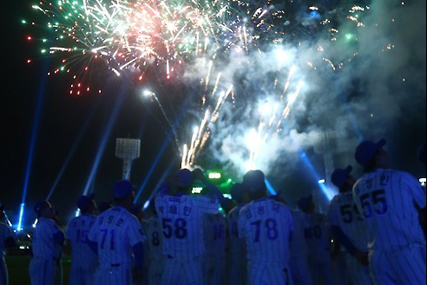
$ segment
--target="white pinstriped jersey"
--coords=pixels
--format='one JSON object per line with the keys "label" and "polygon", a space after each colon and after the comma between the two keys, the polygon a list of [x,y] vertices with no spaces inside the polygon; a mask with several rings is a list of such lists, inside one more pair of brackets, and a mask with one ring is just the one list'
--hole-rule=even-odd
{"label": "white pinstriped jersey", "polygon": [[3,258],[6,253],[5,242],[8,238],[14,238],[13,232],[12,231],[9,226],[4,223],[0,222],[0,259]]}
{"label": "white pinstriped jersey", "polygon": [[71,220],[68,226],[66,234],[67,239],[71,242],[72,252],[72,261],[77,264],[78,263],[80,267],[88,268],[92,268],[94,263],[97,261],[97,257],[90,248],[87,243],[87,239],[90,231],[96,220],[96,218],[94,215],[84,214]]}
{"label": "white pinstriped jersey", "polygon": [[158,217],[154,217],[149,220],[143,221],[142,226],[143,230],[147,237],[147,244],[148,244],[150,260],[160,260],[164,259],[163,254],[162,239],[162,235],[163,235],[161,222]]}
{"label": "white pinstriped jersey", "polygon": [[90,232],[88,237],[90,241],[97,242],[99,261],[101,265],[109,266],[115,264],[126,266],[132,265],[132,247],[139,243],[147,241],[140,224],[136,217],[129,213],[127,209],[117,206],[101,214],[97,219]]}
{"label": "white pinstriped jersey", "polygon": [[336,196],[334,198],[331,202],[329,211],[328,215],[328,219],[331,225],[334,226],[340,227],[343,232],[348,238],[350,241],[359,251],[366,252],[368,251],[368,232],[366,223],[362,215],[358,210],[356,203],[354,201],[353,192],[349,192],[347,193],[343,193]]}
{"label": "white pinstriped jersey", "polygon": [[327,218],[325,215],[318,213],[314,213],[312,214],[308,214],[306,215],[310,228],[306,229],[305,233],[305,237],[310,253],[314,255],[319,257],[324,255],[325,251],[330,253],[331,247],[332,232],[328,223]]}
{"label": "white pinstriped jersey", "polygon": [[423,194],[420,183],[411,175],[403,172],[380,169],[372,173],[367,174],[358,181],[353,190],[356,204],[366,220],[369,234],[369,248],[372,250],[390,250],[404,246],[413,245],[421,245],[425,246],[425,239],[419,221],[419,214],[417,208],[421,209],[426,207],[426,196]]}
{"label": "white pinstriped jersey", "polygon": [[274,263],[286,265],[289,260],[290,250],[289,246],[290,236],[294,230],[294,226],[290,210],[285,205],[269,199],[263,199],[249,203],[241,210],[239,220],[239,236],[246,239],[247,248],[249,261],[254,264],[259,263]]}
{"label": "white pinstriped jersey", "polygon": [[63,231],[59,228],[53,220],[48,219],[44,218],[40,218],[35,228],[33,237],[32,246],[33,256],[37,258],[52,259],[59,259],[62,254],[62,246],[54,239],[54,235],[58,233]]}
{"label": "white pinstriped jersey", "polygon": [[230,243],[231,249],[232,254],[242,255],[246,253],[246,247],[245,240],[239,237],[239,232],[238,225],[239,217],[241,209],[246,205],[242,204],[232,210],[228,215],[227,220],[230,239]]}
{"label": "white pinstriped jersey", "polygon": [[181,197],[159,196],[156,200],[156,205],[157,211],[162,222],[163,236],[163,252],[164,256],[180,260],[191,260],[203,256],[206,250],[203,235],[202,218],[204,214],[218,214],[219,210],[219,202],[209,197],[201,196],[197,196],[193,197],[185,195]]}
{"label": "white pinstriped jersey", "polygon": [[291,250],[290,250],[292,258],[307,258],[309,251],[305,238],[305,234],[308,229],[309,231],[310,225],[306,216],[303,212],[299,211],[293,211],[291,212],[295,229],[291,243]]}
{"label": "white pinstriped jersey", "polygon": [[226,238],[226,224],[225,219],[223,215],[219,213],[215,215],[204,215],[203,219],[205,244],[207,249],[207,254],[213,256],[218,256],[220,257],[225,256]]}

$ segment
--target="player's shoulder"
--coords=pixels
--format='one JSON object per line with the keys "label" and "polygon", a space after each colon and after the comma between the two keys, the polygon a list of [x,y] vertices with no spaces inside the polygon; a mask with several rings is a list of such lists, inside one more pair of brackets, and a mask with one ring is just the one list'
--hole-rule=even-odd
{"label": "player's shoulder", "polygon": [[306,218],[305,214],[302,211],[298,210],[292,210],[291,213],[292,217],[297,220],[302,220]]}
{"label": "player's shoulder", "polygon": [[41,218],[37,221],[37,227],[47,227],[56,226],[56,225],[55,221],[51,219]]}
{"label": "player's shoulder", "polygon": [[413,175],[409,173],[404,171],[394,170],[388,170],[391,176],[395,176],[404,179],[411,181],[409,182],[414,182],[418,183],[418,181]]}
{"label": "player's shoulder", "polygon": [[10,227],[7,224],[0,222],[0,234],[4,235],[5,234],[11,231]]}
{"label": "player's shoulder", "polygon": [[235,207],[228,213],[227,218],[228,219],[234,219],[238,217],[242,208],[244,207],[244,204],[240,204],[242,205],[239,205]]}
{"label": "player's shoulder", "polygon": [[68,224],[68,228],[72,228],[77,226],[80,220],[80,215],[79,217],[75,217],[70,220]]}
{"label": "player's shoulder", "polygon": [[352,191],[348,191],[350,192],[341,193],[337,194],[331,201],[330,205],[332,206],[344,203],[350,203],[354,200]]}

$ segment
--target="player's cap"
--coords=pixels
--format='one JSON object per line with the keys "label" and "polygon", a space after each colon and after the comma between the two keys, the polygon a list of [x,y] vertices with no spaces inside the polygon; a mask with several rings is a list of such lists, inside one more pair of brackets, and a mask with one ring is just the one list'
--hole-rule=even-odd
{"label": "player's cap", "polygon": [[265,176],[263,172],[259,170],[253,170],[246,173],[243,180],[243,185],[244,189],[246,189],[250,192],[254,192],[258,191],[262,189],[266,189],[265,178]]}
{"label": "player's cap", "polygon": [[127,197],[132,194],[135,190],[134,186],[132,185],[130,181],[126,180],[123,180],[115,184],[114,191],[114,197],[117,199],[123,199]]}
{"label": "player's cap", "polygon": [[190,170],[186,169],[182,169],[176,173],[173,179],[173,183],[176,187],[181,188],[188,188],[192,186],[194,182],[195,179],[193,174]]}
{"label": "player's cap", "polygon": [[426,164],[426,155],[427,157],[426,150],[426,144],[423,144],[420,148],[418,152],[418,157],[421,163],[422,162],[425,166]]}
{"label": "player's cap", "polygon": [[38,202],[37,202],[34,208],[34,212],[39,215],[40,215],[40,214],[43,209],[52,207],[52,205],[47,201],[40,201]]}
{"label": "player's cap", "polygon": [[353,166],[349,166],[345,169],[336,169],[333,173],[331,179],[332,183],[338,188],[340,189],[345,186],[346,182],[348,179],[350,175],[353,170]]}
{"label": "player's cap", "polygon": [[88,208],[91,205],[95,198],[95,194],[93,193],[88,196],[86,196],[84,195],[80,197],[77,202],[77,206],[80,210],[84,210]]}
{"label": "player's cap", "polygon": [[388,142],[384,139],[383,139],[376,143],[369,141],[365,141],[363,142],[357,147],[355,156],[356,160],[361,166],[366,167],[372,162],[376,155],[378,151],[379,150],[384,147],[387,143]]}
{"label": "player's cap", "polygon": [[298,202],[298,207],[302,210],[304,211],[305,210],[311,206],[313,202],[313,196],[312,195],[305,197],[301,198]]}

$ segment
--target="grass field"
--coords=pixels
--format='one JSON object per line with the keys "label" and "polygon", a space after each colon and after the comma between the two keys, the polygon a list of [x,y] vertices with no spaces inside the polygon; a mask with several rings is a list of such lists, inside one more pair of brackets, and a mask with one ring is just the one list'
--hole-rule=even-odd
{"label": "grass field", "polygon": [[[13,256],[11,257],[7,257],[6,260],[8,268],[9,274],[9,285],[30,285],[29,266],[32,257],[17,257]],[[63,262],[63,281],[67,281],[69,277],[69,271],[71,263],[70,259],[63,259],[62,264]],[[69,282],[64,282],[65,285]]]}

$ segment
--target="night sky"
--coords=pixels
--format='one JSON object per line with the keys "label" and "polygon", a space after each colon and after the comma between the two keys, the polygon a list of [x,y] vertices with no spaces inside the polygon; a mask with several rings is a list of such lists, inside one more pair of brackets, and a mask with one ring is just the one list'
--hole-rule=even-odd
{"label": "night sky", "polygon": [[[45,71],[49,60],[34,56],[35,46],[27,41],[28,29],[19,22],[24,18],[35,17],[30,7],[33,2],[25,0],[7,1],[2,10],[2,60],[3,64],[0,121],[0,201],[12,215],[12,222],[17,222],[17,212],[21,202],[32,130],[39,91],[44,89],[39,129],[36,141],[33,165],[29,182],[27,201],[27,213],[31,213],[35,202],[46,197],[83,126],[88,122],[88,127],[51,200],[57,207],[61,216],[68,216],[74,208],[75,202],[82,193],[88,178],[100,141],[113,108],[122,95],[124,101],[96,175],[94,189],[98,196],[97,200],[111,200],[112,185],[122,177],[121,161],[114,156],[115,138],[119,137],[142,138],[141,158],[135,162],[132,174],[132,182],[139,187],[143,182],[170,131],[155,102],[139,97],[141,88],[135,89],[133,85],[125,80],[119,80],[110,75],[103,78],[100,83],[104,86],[102,95],[70,96],[68,92],[69,80],[60,77],[48,78]],[[425,175],[423,167],[416,161],[416,148],[426,140],[425,119],[425,108],[422,121],[411,118],[411,114],[397,123],[393,132],[388,138],[395,162],[399,169],[409,171],[419,177]],[[161,97],[168,96],[173,99],[162,101],[173,121],[187,105],[182,91],[192,93],[180,84],[167,84],[159,85],[155,74],[147,76],[153,82],[147,85]],[[140,202],[143,203],[170,164],[174,164],[172,172],[178,169],[179,161],[173,140],[168,140],[166,150],[148,184]],[[301,183],[295,178],[286,180],[282,177],[270,177],[277,188],[302,188]],[[315,167],[321,167],[321,158],[314,158]],[[30,64],[25,63],[28,58],[33,58],[34,62]],[[297,177],[305,178],[305,173]],[[45,81],[45,88],[40,88]],[[127,90],[119,96],[122,90]]]}

